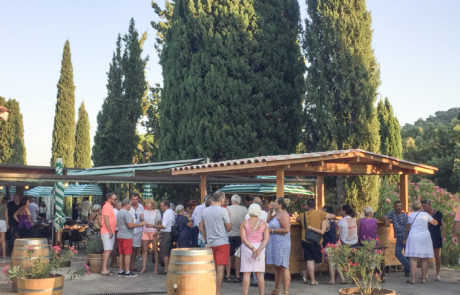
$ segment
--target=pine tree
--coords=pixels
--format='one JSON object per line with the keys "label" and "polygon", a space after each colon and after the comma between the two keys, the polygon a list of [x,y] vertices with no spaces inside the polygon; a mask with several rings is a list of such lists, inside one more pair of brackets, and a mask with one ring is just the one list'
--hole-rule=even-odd
{"label": "pine tree", "polygon": [[14,99],[9,99],[5,106],[10,109],[11,113],[9,120],[13,126],[14,130],[14,140],[11,146],[12,151],[12,155],[7,161],[8,164],[13,164],[26,165],[26,150],[24,142],[24,136],[23,117],[20,111],[20,107],[18,101]]}
{"label": "pine tree", "polygon": [[[307,91],[305,106],[306,131],[304,140],[307,150],[311,151],[359,148],[373,152],[378,152],[380,147],[379,136],[379,125],[374,104],[379,83],[379,68],[373,54],[371,43],[372,35],[370,14],[367,10],[364,0],[351,1],[333,0],[327,1],[307,0],[307,6],[309,17],[306,21],[305,44],[305,49],[308,66],[308,73],[306,85]],[[361,177],[347,177],[343,182],[345,190],[345,201],[360,211],[366,204],[376,208],[378,201],[378,176],[363,176]],[[340,184],[342,180],[338,178],[337,195],[341,198]]]}
{"label": "pine tree", "polygon": [[156,45],[159,49],[164,81],[160,106],[160,125],[161,133],[159,155],[161,159],[174,159],[196,157],[208,157],[215,160],[252,156],[263,154],[294,152],[300,131],[303,63],[297,41],[299,29],[299,8],[295,1],[274,1],[270,4],[260,1],[201,1],[179,0],[162,11],[154,4],[157,13],[164,21],[152,24],[159,34]]}
{"label": "pine tree", "polygon": [[68,40],[67,40],[64,47],[61,66],[61,74],[57,86],[58,90],[53,132],[52,139],[52,150],[51,165],[54,166],[56,162],[57,158],[62,158],[64,167],[74,167],[75,131],[75,89],[73,77],[73,68],[71,60],[70,44]]}
{"label": "pine tree", "polygon": [[90,155],[91,151],[90,138],[90,124],[89,122],[88,113],[86,112],[84,102],[81,103],[78,114],[78,120],[76,125],[75,136],[75,140],[74,163],[75,167],[82,168],[87,168],[91,167],[91,159]]}
{"label": "pine tree", "polygon": [[396,157],[398,158],[402,158],[402,153],[401,132],[399,123],[397,119],[394,115],[393,110],[388,98],[385,98],[385,101],[379,100],[377,107],[377,112],[380,125],[380,152],[383,154]]}
{"label": "pine tree", "polygon": [[[132,163],[139,140],[136,130],[136,126],[142,114],[142,106],[145,102],[147,91],[147,85],[144,72],[146,60],[141,57],[142,51],[139,35],[135,28],[134,20],[131,20],[128,33],[122,39],[119,35],[117,42],[117,46],[109,69],[107,86],[108,94],[98,115],[97,120],[98,124],[94,142],[92,159],[95,166],[127,164]],[[124,45],[122,49],[122,40]]]}

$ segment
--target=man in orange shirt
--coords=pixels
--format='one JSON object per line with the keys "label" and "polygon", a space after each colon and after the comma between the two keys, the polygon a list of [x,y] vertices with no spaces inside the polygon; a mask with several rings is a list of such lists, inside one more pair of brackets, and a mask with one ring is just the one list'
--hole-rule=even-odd
{"label": "man in orange shirt", "polygon": [[102,209],[102,218],[101,237],[103,244],[104,250],[103,254],[101,275],[112,276],[115,274],[107,269],[107,263],[113,249],[115,240],[116,218],[114,212],[114,205],[117,199],[116,193],[109,193],[106,197],[106,201]]}

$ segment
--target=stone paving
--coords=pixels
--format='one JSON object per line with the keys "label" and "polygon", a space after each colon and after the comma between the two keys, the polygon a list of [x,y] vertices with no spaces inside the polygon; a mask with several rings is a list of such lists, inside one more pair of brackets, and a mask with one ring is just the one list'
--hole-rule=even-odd
{"label": "stone paving", "polygon": [[[86,295],[95,294],[155,294],[156,291],[160,292],[166,290],[166,275],[155,275],[151,272],[153,267],[151,263],[147,273],[142,274],[135,278],[113,277],[105,277],[98,274],[91,274],[91,275],[65,282],[65,286],[63,294],[67,295],[82,294]],[[438,282],[433,281],[432,270],[429,271],[431,275],[428,283],[412,285],[407,284],[402,272],[390,272],[387,276],[386,283],[383,284],[383,288],[395,290],[398,295],[440,294],[445,295],[460,295],[460,271],[443,269],[441,273],[442,281]],[[298,275],[293,275],[291,287],[291,294],[338,294],[338,289],[344,287],[352,287],[352,284],[344,285],[327,285],[329,278],[324,274],[317,277],[321,285],[313,286],[305,285]],[[235,283],[224,283],[221,295],[231,295],[242,294],[241,284]],[[0,274],[0,294],[5,295],[16,294],[11,292],[11,285],[4,281],[3,274]],[[72,262],[72,269],[77,269],[83,266],[86,257],[78,255],[76,259]],[[266,294],[273,288],[275,282],[269,277],[266,282]],[[258,294],[258,289],[251,286],[249,294]],[[7,261],[0,261],[1,268],[7,263]],[[140,261],[137,261],[136,266],[140,267]],[[66,273],[69,269],[63,269]],[[118,269],[112,269],[115,273]]]}

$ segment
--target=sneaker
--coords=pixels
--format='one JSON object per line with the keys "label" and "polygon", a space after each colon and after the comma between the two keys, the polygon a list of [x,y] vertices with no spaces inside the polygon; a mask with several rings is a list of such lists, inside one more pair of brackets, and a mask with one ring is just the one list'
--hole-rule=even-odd
{"label": "sneaker", "polygon": [[125,272],[124,277],[130,278],[131,277],[136,277],[139,275],[132,273],[134,272],[128,272],[130,273],[126,273]]}
{"label": "sneaker", "polygon": [[118,271],[118,276],[124,276],[125,274],[125,272],[123,271],[119,272]]}

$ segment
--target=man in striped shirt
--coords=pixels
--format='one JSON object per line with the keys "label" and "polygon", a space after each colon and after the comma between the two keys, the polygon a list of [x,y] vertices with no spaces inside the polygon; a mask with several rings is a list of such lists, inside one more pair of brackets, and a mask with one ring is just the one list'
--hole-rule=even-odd
{"label": "man in striped shirt", "polygon": [[400,261],[404,268],[405,276],[408,277],[410,276],[410,266],[408,258],[406,258],[402,252],[405,248],[405,239],[406,225],[408,221],[408,217],[406,213],[402,211],[402,206],[401,201],[398,200],[394,202],[394,211],[392,211],[385,216],[384,215],[383,219],[388,227],[391,221],[393,225],[394,231],[394,237],[396,238],[395,253],[396,258]]}

